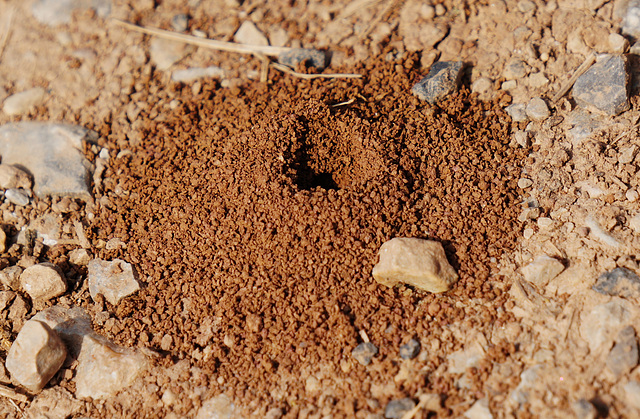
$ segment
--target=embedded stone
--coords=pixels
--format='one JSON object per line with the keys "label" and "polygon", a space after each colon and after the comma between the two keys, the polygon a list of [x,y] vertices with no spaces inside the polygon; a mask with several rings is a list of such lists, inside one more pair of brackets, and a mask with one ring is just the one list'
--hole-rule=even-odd
{"label": "embedded stone", "polygon": [[602,294],[627,298],[631,298],[640,296],[640,277],[634,272],[629,269],[623,267],[619,267],[604,273],[597,279],[596,284],[591,288],[595,291]]}
{"label": "embedded stone", "polygon": [[88,263],[88,279],[89,289],[92,299],[96,300],[98,294],[102,294],[110,304],[117,305],[120,300],[136,292],[140,287],[135,277],[132,265],[119,259],[111,261],[106,261],[98,259],[94,259]]}
{"label": "embedded stone", "polygon": [[542,256],[538,256],[534,261],[522,268],[522,273],[525,280],[538,286],[545,286],[564,270],[564,265],[558,260],[548,256],[544,255]]}
{"label": "embedded stone", "polygon": [[453,93],[457,90],[460,84],[463,71],[463,61],[445,61],[434,63],[426,77],[413,86],[412,93],[420,99],[425,100],[433,104]]}
{"label": "embedded stone", "polygon": [[589,110],[592,110],[614,116],[629,109],[630,107],[629,96],[629,86],[630,76],[628,70],[628,63],[627,58],[623,55],[606,55],[576,80],[573,90],[573,97],[578,105]]}
{"label": "embedded stone", "polygon": [[361,365],[366,366],[370,363],[373,357],[378,353],[378,349],[373,343],[369,342],[364,342],[356,346],[352,351],[352,355]]}
{"label": "embedded stone", "polygon": [[52,298],[62,295],[67,289],[67,284],[60,271],[56,266],[50,263],[41,263],[29,267],[24,270],[20,276],[21,288],[30,296],[33,301],[46,301]]}
{"label": "embedded stone", "polygon": [[324,69],[326,65],[326,54],[322,51],[313,49],[295,48],[281,53],[278,57],[278,63],[295,68],[298,64],[302,63],[320,70]]}

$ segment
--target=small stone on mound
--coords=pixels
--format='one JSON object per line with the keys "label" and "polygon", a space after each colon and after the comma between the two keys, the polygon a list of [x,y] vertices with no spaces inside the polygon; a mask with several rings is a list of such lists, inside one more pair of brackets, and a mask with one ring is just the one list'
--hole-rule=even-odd
{"label": "small stone on mound", "polygon": [[455,92],[459,87],[462,75],[463,61],[445,61],[434,63],[426,77],[425,77],[412,88],[412,93],[420,99],[425,100],[432,104]]}
{"label": "small stone on mound", "polygon": [[24,270],[20,276],[20,281],[22,289],[27,292],[33,301],[46,301],[50,299],[61,295],[66,291],[67,287],[66,282],[59,269],[54,265],[50,263],[43,263],[31,266]]}
{"label": "small stone on mound", "polygon": [[626,57],[622,55],[608,55],[597,62],[581,76],[577,80],[573,89],[573,97],[578,105],[589,110],[593,110],[613,116],[620,114],[630,108],[629,96],[629,84],[630,76],[628,70],[628,66]]}
{"label": "small stone on mound", "polygon": [[595,291],[602,294],[627,298],[634,298],[640,296],[640,278],[635,272],[623,267],[619,267],[604,273],[598,278],[596,284],[591,288]]}
{"label": "small stone on mound", "polygon": [[319,70],[325,69],[326,63],[326,57],[325,52],[313,49],[296,48],[279,54],[278,59],[278,63],[295,68],[298,64],[303,63],[311,66]]}
{"label": "small stone on mound", "polygon": [[378,353],[378,349],[373,343],[369,342],[364,342],[353,348],[352,355],[361,365],[366,366],[370,363],[373,357]]}
{"label": "small stone on mound", "polygon": [[449,290],[458,279],[458,275],[448,261],[443,248],[439,242],[414,238],[395,238],[384,243],[379,250],[380,262],[374,266],[372,274],[376,281],[384,285],[391,287],[399,283],[404,283],[425,291],[436,293],[441,293]]}
{"label": "small stone on mound", "polygon": [[98,294],[102,294],[109,303],[116,305],[122,299],[135,292],[140,288],[139,284],[135,278],[132,265],[119,259],[111,261],[107,261],[96,259],[88,263],[88,278],[89,288],[92,299],[96,300]]}

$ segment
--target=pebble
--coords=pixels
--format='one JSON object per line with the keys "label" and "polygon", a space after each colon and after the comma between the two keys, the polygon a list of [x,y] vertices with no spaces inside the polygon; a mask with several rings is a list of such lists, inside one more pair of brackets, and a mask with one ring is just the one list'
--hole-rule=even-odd
{"label": "pebble", "polygon": [[285,413],[283,409],[279,408],[271,408],[265,415],[265,419],[279,419],[283,417]]}
{"label": "pebble", "polygon": [[632,145],[622,147],[619,149],[618,160],[619,164],[626,164],[630,163],[634,160],[638,147],[634,144],[630,144]]}
{"label": "pebble", "polygon": [[425,100],[433,104],[453,93],[457,90],[460,84],[463,71],[463,61],[445,61],[434,63],[426,77],[413,86],[412,93],[420,99]]}
{"label": "pebble", "polygon": [[512,104],[506,107],[505,110],[510,117],[511,117],[513,121],[518,122],[522,122],[528,120],[526,109],[526,105],[521,103],[516,104]]}
{"label": "pebble", "polygon": [[547,77],[545,76],[544,72],[536,72],[538,73],[533,73],[529,75],[527,79],[529,87],[534,88],[539,88],[544,87],[547,83],[548,85],[549,81]]}
{"label": "pebble", "polygon": [[526,107],[526,113],[528,117],[532,120],[544,120],[550,116],[550,112],[548,107],[546,103],[541,97],[536,97],[531,99],[528,103]]}
{"label": "pebble", "polygon": [[501,84],[501,89],[505,91],[508,91],[513,90],[517,88],[517,81],[515,80],[507,80]]}
{"label": "pebble", "polygon": [[628,72],[626,56],[621,55],[606,55],[598,61],[588,70],[578,78],[573,88],[573,97],[578,105],[589,110],[593,110],[614,116],[629,109],[630,105],[628,91],[630,76]]}
{"label": "pebble", "polygon": [[327,61],[326,54],[322,51],[313,49],[295,48],[281,53],[278,57],[278,63],[294,68],[301,63],[308,65],[322,71],[326,67]]}
{"label": "pebble", "polygon": [[41,263],[29,267],[24,270],[20,276],[21,288],[31,297],[32,301],[46,301],[63,294],[67,289],[67,284],[61,273],[60,269],[51,263]]}
{"label": "pebble", "polygon": [[534,386],[538,379],[539,371],[544,367],[541,365],[535,365],[523,371],[520,375],[520,382],[516,388],[510,394],[510,398],[521,405],[527,403],[529,398],[529,393],[530,389]]}
{"label": "pebble", "polygon": [[71,23],[72,14],[74,10],[85,9],[94,9],[99,17],[104,18],[110,14],[111,10],[111,0],[37,0],[33,2],[31,9],[34,18],[40,22],[49,26],[53,26]]}
{"label": "pebble", "polygon": [[23,270],[20,266],[10,266],[0,271],[0,284],[11,290],[16,291],[20,291],[20,276]]}
{"label": "pebble", "polygon": [[13,204],[20,206],[25,206],[29,204],[30,200],[24,190],[20,189],[7,189],[4,194],[6,199]]}
{"label": "pebble", "polygon": [[489,404],[487,398],[483,398],[476,401],[471,408],[464,413],[464,417],[468,419],[493,419],[493,415],[491,413],[489,409]]}
{"label": "pebble", "polygon": [[480,77],[472,83],[471,88],[471,92],[481,94],[489,92],[493,86],[493,83],[489,78],[485,77]]}
{"label": "pebble", "polygon": [[67,350],[63,342],[53,330],[46,324],[36,320],[29,320],[23,326],[8,352],[5,365],[11,376],[23,386],[34,393],[40,391],[62,366],[67,354]]}
{"label": "pebble", "polygon": [[506,64],[504,69],[503,74],[506,80],[515,80],[524,78],[528,73],[528,66],[524,61],[520,60],[513,60]]}
{"label": "pebble", "polygon": [[631,305],[628,301],[619,298],[615,298],[606,303],[598,305],[589,310],[582,320],[579,329],[581,337],[587,342],[592,353],[597,353],[605,347],[610,348],[615,334],[631,321]]}
{"label": "pebble", "polygon": [[630,189],[626,191],[625,195],[626,199],[630,202],[636,202],[640,196],[640,194],[634,189]]}
{"label": "pebble", "polygon": [[521,130],[517,130],[514,135],[516,143],[520,146],[524,148],[528,148],[531,144],[531,143],[528,132]]}
{"label": "pebble", "polygon": [[14,94],[5,99],[3,106],[4,113],[11,116],[27,113],[35,107],[39,105],[44,101],[45,95],[45,89],[37,87],[18,93]]}
{"label": "pebble", "polygon": [[239,43],[244,44],[259,46],[268,46],[269,44],[268,40],[264,34],[257,28],[253,22],[249,21],[244,21],[236,32],[234,36],[234,40]]}
{"label": "pebble", "polygon": [[164,71],[169,69],[174,64],[182,59],[187,54],[188,49],[185,43],[158,38],[153,38],[150,42],[149,50],[151,62],[155,65],[158,70]]}
{"label": "pebble", "polygon": [[638,343],[636,339],[635,331],[632,326],[627,326],[618,333],[615,342],[615,344],[607,356],[606,363],[608,369],[612,372],[616,379],[618,379],[625,374],[629,372],[638,365],[639,356],[638,349]]}
{"label": "pebble", "polygon": [[78,197],[86,200],[91,198],[91,193],[89,187],[91,177],[88,168],[89,164],[82,151],[83,141],[94,142],[98,138],[97,134],[80,126],[58,123],[24,121],[16,123],[11,123],[0,126],[0,152],[3,164],[18,165],[25,168],[33,177],[34,183],[34,192],[39,196],[53,195]]}
{"label": "pebble", "polygon": [[637,409],[640,409],[640,383],[634,380],[632,380],[623,386],[623,388],[626,398],[627,403],[631,406]]}
{"label": "pebble", "polygon": [[518,180],[518,186],[519,188],[524,189],[530,187],[533,183],[533,181],[529,179],[526,178],[522,178]]}
{"label": "pebble", "polygon": [[0,164],[0,188],[5,189],[12,189],[17,188],[30,189],[32,185],[30,177],[27,173],[20,169],[12,165],[6,164]]}
{"label": "pebble", "polygon": [[640,214],[636,215],[630,219],[628,221],[629,228],[630,228],[636,233],[640,233]]}
{"label": "pebble", "polygon": [[594,405],[585,399],[581,399],[574,402],[571,406],[574,413],[577,419],[593,419],[597,418],[597,414],[598,414],[597,410]]}
{"label": "pebble", "polygon": [[91,260],[91,256],[86,249],[73,249],[69,254],[69,262],[75,265],[84,266],[88,265]]}
{"label": "pebble", "polygon": [[564,265],[557,259],[544,255],[537,257],[534,261],[522,268],[522,273],[525,280],[530,283],[542,287],[546,285],[564,270]]}
{"label": "pebble", "polygon": [[410,398],[405,398],[397,400],[392,400],[386,405],[384,417],[387,419],[401,419],[405,414],[416,406],[415,401]]}
{"label": "pebble", "polygon": [[630,0],[627,7],[626,12],[623,19],[622,30],[623,35],[629,35],[634,38],[640,37],[640,1],[636,0]]}
{"label": "pebble", "polygon": [[370,363],[373,357],[378,353],[378,349],[373,343],[369,342],[364,342],[356,346],[352,351],[352,355],[361,365],[366,366]]}
{"label": "pebble", "polygon": [[537,220],[537,224],[539,228],[543,229],[547,229],[553,226],[554,222],[551,218],[547,217],[539,217]]}
{"label": "pebble", "polygon": [[441,243],[434,241],[412,238],[395,238],[383,243],[379,251],[379,261],[373,268],[372,275],[377,282],[387,286],[392,287],[399,283],[405,283],[418,289],[434,293],[441,293],[449,290],[458,279],[458,275],[448,261]]}
{"label": "pebble", "polygon": [[221,394],[204,402],[198,411],[196,419],[232,419],[236,417],[235,406],[229,397],[225,394]]}
{"label": "pebble", "polygon": [[416,357],[419,353],[421,348],[420,342],[412,338],[407,344],[401,346],[399,352],[401,359],[412,359]]}
{"label": "pebble", "polygon": [[626,38],[619,34],[615,33],[610,33],[608,40],[609,48],[609,52],[616,54],[624,54],[629,48],[629,42]]}
{"label": "pebble", "polygon": [[135,277],[132,265],[122,260],[118,259],[111,261],[107,261],[95,259],[88,263],[88,279],[89,289],[92,299],[95,301],[98,295],[102,294],[108,302],[114,305],[118,304],[120,300],[132,294],[141,288]]}
{"label": "pebble", "polygon": [[184,32],[187,30],[188,26],[189,19],[188,15],[184,14],[178,14],[174,16],[173,16],[171,20],[171,25],[174,31],[180,32]]}
{"label": "pebble", "polygon": [[531,228],[526,228],[523,232],[523,238],[528,240],[528,239],[532,238],[535,233],[535,231]]}
{"label": "pebble", "polygon": [[537,6],[536,5],[533,1],[529,0],[522,0],[518,2],[517,6],[519,11],[523,13],[527,13],[535,11]]}
{"label": "pebble", "polygon": [[224,75],[224,70],[219,67],[215,66],[211,66],[204,68],[192,68],[181,70],[177,70],[173,72],[171,78],[174,82],[189,83],[199,79],[206,78],[222,78]]}
{"label": "pebble", "polygon": [[629,269],[622,267],[618,267],[599,276],[595,284],[592,288],[595,291],[605,295],[616,296],[627,298],[636,298],[640,296],[640,277],[634,272]]}

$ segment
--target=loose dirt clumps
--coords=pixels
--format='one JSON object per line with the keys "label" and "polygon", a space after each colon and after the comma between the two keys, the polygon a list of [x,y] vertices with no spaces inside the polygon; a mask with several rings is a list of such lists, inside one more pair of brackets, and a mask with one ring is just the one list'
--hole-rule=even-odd
{"label": "loose dirt clumps", "polygon": [[[361,81],[302,81],[279,75],[267,85],[221,91],[216,83],[204,83],[199,95],[179,83],[161,89],[151,78],[146,101],[153,106],[142,114],[144,139],[119,156],[105,174],[104,195],[98,196],[92,241],[122,239],[127,249],[98,250],[98,256],[107,259],[120,257],[136,265],[143,288],[136,296],[108,309],[116,314],[100,331],[122,344],[145,346],[160,351],[167,362],[185,359],[205,372],[196,381],[212,394],[225,392],[243,407],[265,412],[272,407],[281,407],[291,418],[308,408],[345,415],[380,411],[391,398],[416,397],[425,392],[444,393],[454,385],[454,374],[440,374],[447,355],[465,344],[454,328],[487,331],[509,319],[503,308],[506,285],[489,276],[504,252],[513,249],[517,235],[519,163],[526,151],[509,147],[509,119],[496,103],[479,102],[465,90],[434,107],[411,96],[411,85],[419,76],[414,58],[399,62],[376,60],[351,70],[365,74]],[[388,288],[375,283],[370,273],[382,242],[403,235],[441,241],[460,278],[452,291],[444,295],[424,294],[404,287]],[[415,336],[427,348],[413,366],[418,373],[390,384],[399,371],[399,347]],[[351,351],[362,339],[361,331],[381,350],[368,368],[351,358]],[[457,405],[475,388],[473,384],[442,401],[445,414],[460,415],[469,405]],[[100,128],[111,148],[122,149],[123,128],[116,123]],[[489,359],[498,358],[514,349],[505,340],[488,345]],[[171,410],[185,414],[200,403],[189,398]],[[490,374],[492,362],[487,362],[473,374]],[[182,103],[169,111],[171,100]],[[333,106],[354,98],[353,104]]]}

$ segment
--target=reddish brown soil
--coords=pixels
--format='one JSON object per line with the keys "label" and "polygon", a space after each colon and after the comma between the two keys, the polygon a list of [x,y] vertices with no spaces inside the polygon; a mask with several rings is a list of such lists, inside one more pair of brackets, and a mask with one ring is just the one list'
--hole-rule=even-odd
{"label": "reddish brown soil", "polygon": [[[458,414],[469,406],[455,407],[469,390],[477,392],[495,360],[514,350],[508,342],[492,346],[486,363],[474,373],[476,388],[451,392],[454,376],[440,376],[436,369],[461,343],[445,332],[450,323],[481,330],[508,319],[499,307],[507,300],[493,263],[516,244],[518,206],[516,184],[524,151],[509,147],[510,120],[497,104],[478,102],[465,91],[434,107],[412,97],[409,90],[418,77],[414,59],[399,63],[378,60],[352,70],[366,75],[360,80],[303,80],[273,74],[269,84],[256,83],[242,90],[224,90],[212,81],[195,97],[188,86],[172,85],[166,90],[151,78],[140,99],[152,105],[138,117],[146,122],[143,141],[115,162],[105,177],[105,190],[93,228],[94,239],[121,238],[129,247],[125,250],[96,250],[100,258],[122,257],[136,265],[144,290],[114,309],[119,321],[99,330],[124,345],[147,346],[164,353],[166,363],[187,358],[207,374],[190,378],[216,393],[225,392],[246,406],[281,407],[293,418],[305,405],[329,406],[332,412],[379,411],[391,398],[414,397],[417,391],[443,393],[445,413]],[[401,235],[440,240],[461,278],[453,290],[440,296],[380,285],[370,275],[382,242]],[[368,403],[374,383],[389,383],[398,371],[398,347],[410,338],[439,341],[415,366],[424,371],[374,403]],[[381,350],[368,368],[355,363],[350,352],[360,342],[359,331],[364,331]],[[126,133],[123,110],[109,126],[95,127],[107,137],[111,148],[122,147]],[[320,377],[324,393],[314,393],[304,385],[310,373]],[[161,351],[161,341],[168,333],[174,340],[168,351]],[[177,98],[182,104],[169,113],[167,103]],[[331,106],[354,98],[353,105]]]}

